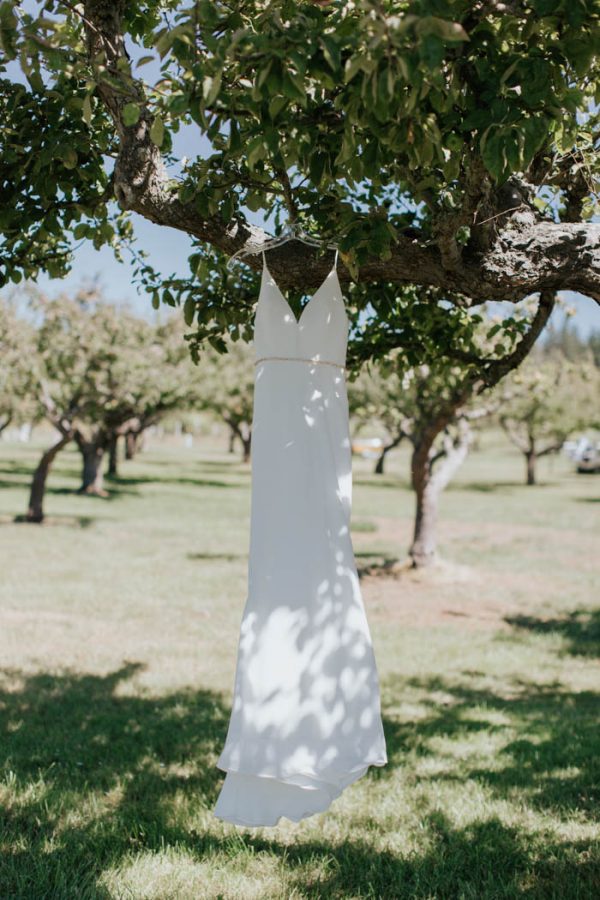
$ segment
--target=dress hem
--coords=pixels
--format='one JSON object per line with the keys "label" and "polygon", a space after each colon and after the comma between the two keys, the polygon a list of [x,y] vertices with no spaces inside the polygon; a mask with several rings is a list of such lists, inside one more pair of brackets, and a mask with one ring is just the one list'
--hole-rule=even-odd
{"label": "dress hem", "polygon": [[[335,796],[329,798],[328,802],[321,809],[313,810],[305,810],[298,814],[298,818],[281,812],[273,822],[249,822],[233,815],[221,814],[213,811],[213,815],[220,820],[244,827],[272,827],[277,826],[282,818],[297,824],[304,819],[327,811],[335,800],[339,798],[344,790],[366,774],[370,766],[382,767],[388,763],[387,757],[383,760],[365,761],[360,765],[348,770],[343,774],[350,775],[357,773],[356,777],[342,787]],[[248,775],[258,778],[262,777],[269,778],[285,783],[284,777],[280,777],[272,775],[265,775],[234,769],[229,769],[216,765],[223,771],[235,774]],[[291,775],[303,775],[307,777],[316,778],[316,776],[298,772],[291,773]],[[311,789],[302,788],[306,791]]]}

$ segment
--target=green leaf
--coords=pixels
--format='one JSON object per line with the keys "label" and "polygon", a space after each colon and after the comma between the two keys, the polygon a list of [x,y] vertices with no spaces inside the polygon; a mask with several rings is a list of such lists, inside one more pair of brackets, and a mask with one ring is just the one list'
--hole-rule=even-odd
{"label": "green leaf", "polygon": [[161,117],[155,116],[150,129],[150,139],[157,147],[161,147],[164,137],[164,125]]}
{"label": "green leaf", "polygon": [[92,116],[91,99],[89,94],[86,94],[83,101],[82,108],[82,113],[84,120],[86,124],[90,125]]}
{"label": "green leaf", "polygon": [[279,95],[275,95],[271,100],[269,104],[269,114],[271,119],[275,119],[281,111],[285,106],[287,102],[286,97]]}
{"label": "green leaf", "polygon": [[78,156],[76,151],[72,148],[68,148],[63,151],[61,156],[59,158],[61,157],[64,167],[71,170],[76,168],[78,163]]}
{"label": "green leaf", "polygon": [[247,163],[249,168],[253,169],[258,161],[266,156],[267,150],[264,143],[264,139],[263,135],[258,135],[250,141],[247,147]]}
{"label": "green leaf", "polygon": [[183,309],[183,314],[186,325],[191,326],[193,323],[195,312],[195,301],[193,295],[188,295],[185,301]]}
{"label": "green leaf", "polygon": [[136,124],[140,116],[140,108],[138,104],[133,102],[129,102],[122,108],[122,114],[123,124],[128,127]]}
{"label": "green leaf", "polygon": [[203,80],[203,97],[207,105],[212,104],[218,95],[221,87],[222,73],[218,72],[214,76],[206,75]]}
{"label": "green leaf", "polygon": [[420,20],[416,30],[423,35],[430,34],[434,34],[446,42],[454,42],[469,41],[469,36],[463,27],[460,23],[446,20],[435,16],[429,16]]}
{"label": "green leaf", "polygon": [[331,36],[321,35],[319,40],[323,51],[323,55],[333,71],[337,72],[339,68],[341,59],[339,47],[335,41]]}
{"label": "green leaf", "polygon": [[357,55],[348,59],[347,59],[344,70],[344,82],[347,83],[351,81],[362,68],[363,60],[363,55]]}

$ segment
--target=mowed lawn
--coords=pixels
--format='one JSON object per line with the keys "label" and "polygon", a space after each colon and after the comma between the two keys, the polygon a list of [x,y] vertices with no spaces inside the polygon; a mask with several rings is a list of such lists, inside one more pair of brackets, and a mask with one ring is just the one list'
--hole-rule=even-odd
{"label": "mowed lawn", "polygon": [[542,461],[539,487],[523,486],[524,464],[500,435],[488,433],[442,498],[439,546],[445,564],[426,576],[390,566],[404,557],[410,541],[413,505],[404,450],[391,458],[385,476],[371,475],[372,461],[355,458],[352,535],[380,676],[389,765],[368,771],[321,815],[271,828],[239,829],[213,818],[212,811],[224,775],[215,767],[229,719],[240,618],[246,596],[251,468],[225,452],[225,442],[197,441],[193,448],[155,442],[134,461],[123,464],[106,500],[76,496],[80,461],[74,449],[61,454],[50,479],[44,527],[13,523],[27,505],[28,479],[44,442],[0,445],[0,899],[12,898],[374,898],[600,898],[600,589],[600,476],[578,476],[563,457]]}

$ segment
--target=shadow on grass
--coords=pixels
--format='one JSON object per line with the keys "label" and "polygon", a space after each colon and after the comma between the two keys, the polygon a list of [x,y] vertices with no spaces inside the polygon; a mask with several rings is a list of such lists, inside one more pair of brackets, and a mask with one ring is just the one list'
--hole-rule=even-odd
{"label": "shadow on grass", "polygon": [[249,554],[235,553],[203,553],[199,552],[197,553],[188,553],[186,558],[191,561],[223,560],[230,561],[247,558]]}
{"label": "shadow on grass", "polygon": [[466,482],[456,481],[449,484],[445,489],[448,492],[472,491],[482,493],[513,493],[515,489],[526,488],[527,486],[524,481],[470,482]]}
{"label": "shadow on grass", "polygon": [[353,477],[353,485],[357,487],[361,486],[381,488],[402,489],[409,489],[409,482],[404,478],[399,478],[380,476],[373,474],[371,476],[359,475],[358,474]]}
{"label": "shadow on grass", "polygon": [[32,522],[24,514],[18,514],[12,517],[4,519],[0,516],[0,524],[19,524],[32,525],[45,528],[54,526],[65,527],[71,527],[84,529],[91,528],[95,523],[95,518],[88,516],[82,516],[56,515],[45,515],[42,523]]}
{"label": "shadow on grass", "polygon": [[[458,827],[439,806],[436,790],[423,804],[418,838],[394,833],[394,821],[383,823],[367,804],[340,828],[337,841],[298,835],[297,839],[282,840],[275,830],[239,830],[215,820],[213,829],[193,829],[193,818],[214,806],[223,774],[214,766],[225,737],[229,714],[219,695],[207,690],[180,690],[164,697],[130,696],[126,682],[142,668],[133,662],[108,675],[4,673],[17,686],[0,691],[0,763],[5,811],[0,821],[0,844],[3,896],[14,898],[114,898],[98,882],[106,870],[131,863],[142,854],[158,854],[170,846],[205,864],[219,855],[218,869],[239,854],[235,869],[258,852],[272,855],[298,897],[442,898],[591,897],[597,869],[588,847],[547,833],[525,832],[493,816]],[[413,722],[384,717],[389,766],[369,770],[368,778],[392,782],[395,767],[406,764],[408,754],[439,756],[427,743],[433,738],[459,738],[504,727],[486,720],[485,710],[501,711],[511,719],[506,745],[492,766],[469,767],[433,778],[485,782],[496,798],[529,802],[560,815],[579,808],[592,811],[597,753],[595,723],[598,695],[562,693],[558,688],[541,689],[520,682],[520,695],[510,700],[465,685],[454,686],[439,678],[386,680],[385,692],[395,698],[409,690],[425,692],[428,715]],[[440,706],[433,691],[453,695],[450,705]],[[351,837],[353,824],[374,839]],[[555,772],[566,765],[576,773],[565,779]],[[483,707],[481,718],[471,717],[475,705]],[[398,805],[407,805],[398,791]]]}
{"label": "shadow on grass", "polygon": [[223,488],[240,487],[242,483],[221,481],[189,477],[174,476],[170,477],[160,476],[108,476],[104,479],[112,485],[134,485],[157,484],[189,485],[201,487],[212,487]]}
{"label": "shadow on grass", "polygon": [[575,655],[600,657],[600,609],[582,609],[573,611],[560,618],[551,618],[545,619],[522,615],[509,616],[505,617],[505,621],[518,628],[524,629],[541,634],[555,634],[565,640],[565,652]]}
{"label": "shadow on grass", "polygon": [[[454,773],[431,776],[434,781],[446,779],[463,782],[475,780],[492,788],[496,797],[509,801],[518,792],[519,802],[527,802],[530,806],[553,813],[567,821],[575,811],[593,814],[600,800],[600,739],[597,728],[600,693],[592,691],[572,692],[562,689],[560,684],[537,684],[515,678],[504,696],[463,683],[458,685],[438,676],[426,678],[411,678],[395,684],[388,682],[385,689],[393,694],[408,688],[425,693],[425,699],[419,701],[430,708],[429,715],[415,723],[412,733],[404,735],[405,743],[418,749],[419,755],[436,755],[428,749],[428,741],[441,738],[456,743],[456,750],[448,759],[457,760]],[[494,735],[507,734],[502,749],[495,751],[494,764],[489,768],[468,763],[469,738],[483,732]],[[440,690],[446,700],[442,703],[438,700]],[[396,751],[392,745],[392,761]]]}

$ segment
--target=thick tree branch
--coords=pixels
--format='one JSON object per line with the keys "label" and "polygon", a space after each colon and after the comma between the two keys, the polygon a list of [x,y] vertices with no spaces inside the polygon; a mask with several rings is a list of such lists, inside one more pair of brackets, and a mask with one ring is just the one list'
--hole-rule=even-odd
{"label": "thick tree branch", "polygon": [[[600,303],[600,225],[539,221],[533,211],[527,208],[521,213],[503,215],[493,228],[492,241],[481,217],[473,239],[461,254],[455,245],[456,217],[447,227],[441,218],[437,225],[438,240],[430,242],[400,235],[389,260],[373,259],[359,268],[359,283],[391,282],[431,286],[468,297],[474,304],[494,299],[516,302],[537,291],[573,290],[588,295]],[[112,117],[121,143],[114,173],[115,195],[122,208],[129,209],[158,224],[181,230],[229,255],[243,247],[259,249],[269,235],[261,229],[237,218],[225,225],[219,216],[203,218],[192,203],[183,204],[168,177],[159,150],[150,139],[152,116],[146,105],[142,85],[130,77],[121,23],[125,1],[85,0],[83,5],[88,54],[98,82],[98,93]],[[316,251],[297,241],[269,250],[269,267],[284,288],[314,289],[325,279],[329,259],[314,260]],[[469,218],[474,208],[487,196],[487,187],[473,179],[472,190],[468,190],[461,218]],[[126,126],[121,113],[126,102],[137,102],[142,112],[136,125]],[[260,264],[259,254],[246,256],[247,263],[258,271]],[[340,265],[340,281],[350,284],[350,274]],[[104,70],[111,74],[110,82],[102,77]],[[485,202],[478,207],[481,215]]]}

